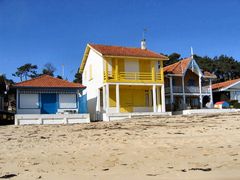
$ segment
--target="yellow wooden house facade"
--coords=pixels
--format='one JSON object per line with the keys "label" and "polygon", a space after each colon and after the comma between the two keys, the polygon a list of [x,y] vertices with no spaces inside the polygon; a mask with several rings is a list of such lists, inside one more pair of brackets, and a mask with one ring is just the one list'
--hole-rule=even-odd
{"label": "yellow wooden house facade", "polygon": [[83,85],[87,86],[86,91],[88,103],[88,109],[93,120],[102,120],[118,119],[119,117],[123,117],[130,114],[165,113],[164,75],[163,74],[163,61],[168,60],[167,57],[143,48],[134,48],[115,46],[98,45],[94,44],[88,44],[81,64],[80,71],[83,75]]}

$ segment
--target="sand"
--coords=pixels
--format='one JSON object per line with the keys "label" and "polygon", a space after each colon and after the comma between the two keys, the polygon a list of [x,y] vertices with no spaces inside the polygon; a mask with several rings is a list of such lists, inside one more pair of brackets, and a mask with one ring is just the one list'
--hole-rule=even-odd
{"label": "sand", "polygon": [[0,126],[0,176],[9,175],[16,175],[10,179],[20,179],[24,180],[33,179],[123,179],[240,179],[240,113],[229,113],[231,114],[158,117],[147,117],[110,122],[102,122],[86,124],[64,125],[56,125]]}

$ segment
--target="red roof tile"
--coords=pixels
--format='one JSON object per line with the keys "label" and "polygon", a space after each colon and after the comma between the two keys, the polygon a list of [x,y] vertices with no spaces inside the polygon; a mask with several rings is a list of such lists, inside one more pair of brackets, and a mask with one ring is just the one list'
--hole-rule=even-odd
{"label": "red roof tile", "polygon": [[240,82],[240,78],[238,79],[236,79],[223,82],[214,84],[213,83],[212,88],[213,90],[225,88],[231,85],[233,85],[233,84],[238,82],[239,80]]}
{"label": "red roof tile", "polygon": [[26,81],[25,81],[18,83],[17,83],[12,87],[31,87],[48,88],[82,88],[86,87],[79,83],[75,83],[64,80],[47,75],[43,75]]}
{"label": "red roof tile", "polygon": [[99,52],[104,56],[126,56],[137,57],[154,58],[158,58],[164,60],[168,60],[168,57],[165,56],[154,52],[146,49],[147,50],[144,50],[140,48],[127,47],[117,46],[102,45],[98,44],[89,44],[90,46]]}
{"label": "red roof tile", "polygon": [[165,67],[164,68],[164,73],[179,74],[183,74],[188,66],[189,62],[190,64],[191,58],[185,58],[187,59],[180,60],[180,61],[173,64],[169,65]]}

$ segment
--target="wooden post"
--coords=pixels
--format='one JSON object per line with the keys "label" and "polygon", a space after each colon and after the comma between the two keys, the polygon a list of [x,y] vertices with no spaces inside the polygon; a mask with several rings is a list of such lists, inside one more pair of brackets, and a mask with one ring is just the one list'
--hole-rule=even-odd
{"label": "wooden post", "polygon": [[201,75],[199,75],[199,92],[200,104],[200,108],[202,108],[203,107],[202,102],[202,88]]}
{"label": "wooden post", "polygon": [[155,61],[152,61],[151,64],[152,68],[151,66],[152,72],[152,81],[155,82]]}
{"label": "wooden post", "polygon": [[104,84],[103,87],[103,109],[106,113],[106,89]]}
{"label": "wooden post", "polygon": [[106,113],[110,112],[109,111],[109,84],[106,84]]}
{"label": "wooden post", "polygon": [[213,106],[213,100],[212,87],[212,79],[210,79],[210,104],[212,108]]}
{"label": "wooden post", "polygon": [[105,60],[105,81],[109,80],[108,79],[108,62],[106,58]]}
{"label": "wooden post", "polygon": [[164,78],[163,65],[163,61],[161,59],[160,64],[160,72],[161,82],[164,82]]}
{"label": "wooden post", "polygon": [[164,84],[162,84],[161,89],[161,99],[162,103],[161,101],[162,105],[162,112],[166,112],[165,101],[165,88]]}
{"label": "wooden post", "polygon": [[183,97],[183,109],[185,109],[186,103],[185,89],[184,76],[183,74],[182,79],[182,83]]}
{"label": "wooden post", "polygon": [[156,85],[153,85],[152,91],[153,93],[153,112],[157,112],[156,105]]}
{"label": "wooden post", "polygon": [[157,112],[161,112],[161,105],[160,92],[160,86],[156,86],[157,102],[156,100],[157,104]]}
{"label": "wooden post", "polygon": [[115,80],[118,80],[119,73],[118,62],[118,58],[116,58],[115,61]]}
{"label": "wooden post", "polygon": [[172,112],[174,107],[173,106],[173,97],[174,99],[173,95],[174,97],[173,92],[174,94],[173,90],[172,77],[171,75],[170,78],[170,100],[171,106],[171,110]]}
{"label": "wooden post", "polygon": [[100,108],[101,110],[100,105],[101,98],[100,95],[100,89],[98,87],[97,92],[97,106],[96,111],[99,112],[100,112]]}
{"label": "wooden post", "polygon": [[116,84],[116,112],[119,113],[120,113],[120,101],[119,88],[119,84]]}

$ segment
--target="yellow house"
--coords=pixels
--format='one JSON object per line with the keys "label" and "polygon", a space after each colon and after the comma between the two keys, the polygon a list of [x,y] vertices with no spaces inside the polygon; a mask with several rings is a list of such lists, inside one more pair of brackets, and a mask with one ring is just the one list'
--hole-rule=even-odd
{"label": "yellow house", "polygon": [[165,112],[164,76],[163,73],[163,61],[168,60],[167,57],[149,50],[144,47],[145,43],[142,41],[142,47],[138,48],[92,44],[88,44],[85,51],[80,68],[80,73],[82,73],[82,84],[87,87],[85,91],[87,95],[88,109],[92,120],[108,120],[124,118],[133,115],[160,114]]}

